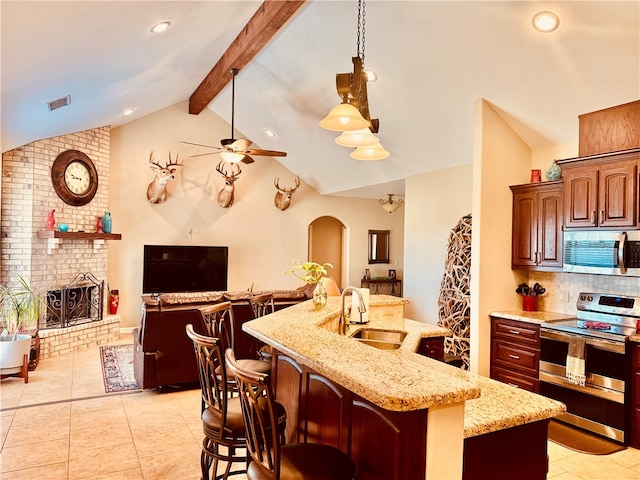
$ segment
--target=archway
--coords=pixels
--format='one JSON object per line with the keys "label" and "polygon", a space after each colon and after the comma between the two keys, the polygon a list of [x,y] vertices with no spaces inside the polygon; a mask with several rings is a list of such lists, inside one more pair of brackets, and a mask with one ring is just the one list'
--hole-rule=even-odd
{"label": "archway", "polygon": [[310,223],[308,230],[308,252],[309,260],[319,263],[330,263],[334,266],[329,272],[328,276],[333,277],[341,288],[346,284],[347,273],[344,265],[347,264],[345,258],[347,249],[345,247],[345,226],[342,222],[335,218],[330,216],[322,216]]}

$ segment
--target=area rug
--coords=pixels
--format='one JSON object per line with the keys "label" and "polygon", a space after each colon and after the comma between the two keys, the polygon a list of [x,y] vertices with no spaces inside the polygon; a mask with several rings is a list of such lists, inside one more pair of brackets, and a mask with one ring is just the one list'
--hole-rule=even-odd
{"label": "area rug", "polygon": [[120,392],[139,389],[133,374],[134,370],[133,365],[133,345],[109,345],[100,347],[100,353],[105,389],[106,393]]}
{"label": "area rug", "polygon": [[625,446],[589,432],[552,419],[549,424],[548,433],[548,439],[557,444],[578,452],[596,455],[607,455],[619,451],[624,450]]}

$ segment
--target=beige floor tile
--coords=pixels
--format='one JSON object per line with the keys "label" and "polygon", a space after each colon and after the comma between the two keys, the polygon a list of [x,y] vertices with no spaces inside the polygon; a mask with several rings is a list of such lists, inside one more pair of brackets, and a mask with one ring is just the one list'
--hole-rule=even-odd
{"label": "beige floor tile", "polygon": [[14,426],[8,434],[5,443],[5,447],[12,447],[16,446],[36,443],[42,441],[42,439],[53,440],[68,439],[70,430],[69,419],[54,419],[50,421],[45,421],[38,423],[31,423]]}
{"label": "beige floor tile", "polygon": [[617,464],[608,458],[610,456],[586,455],[577,455],[558,460],[556,463],[559,467],[580,478],[592,480],[605,480],[622,479],[629,480],[640,479],[640,473],[624,467]]}
{"label": "beige floor tile", "polygon": [[[145,480],[187,479],[193,479],[195,480],[200,478],[200,449],[193,447],[185,449],[156,455],[152,455],[140,458],[141,467]],[[234,476],[234,479],[239,478]]]}
{"label": "beige floor tile", "polygon": [[612,454],[607,456],[608,459],[614,462],[619,465],[629,468],[640,466],[640,450],[629,448],[626,449]]}
{"label": "beige floor tile", "polygon": [[68,463],[66,461],[62,463],[58,463],[19,470],[9,472],[5,472],[1,475],[3,480],[32,480],[36,479],[49,480],[67,480]]}
{"label": "beige floor tile", "polygon": [[69,480],[75,480],[77,479],[110,474],[114,472],[121,472],[125,470],[137,469],[140,467],[137,455],[133,443],[124,444],[104,447],[99,447],[87,450],[72,452],[69,456]]}
{"label": "beige floor tile", "polygon": [[21,425],[36,424],[54,419],[63,420],[69,420],[71,407],[69,402],[62,402],[42,405],[26,408],[21,408],[16,410],[13,423],[16,426]]}
{"label": "beige floor tile", "polygon": [[577,452],[557,444],[551,441],[548,441],[548,446],[547,448],[549,456],[554,460],[565,458],[577,454]]}
{"label": "beige floor tile", "polygon": [[196,439],[190,429],[185,425],[174,424],[168,429],[162,425],[158,425],[153,429],[146,429],[141,431],[137,431],[132,428],[132,432],[136,450],[141,458],[157,454],[166,453],[182,450],[186,448],[200,448],[200,441]]}
{"label": "beige floor tile", "polygon": [[0,454],[0,468],[3,473],[11,471],[58,463],[68,460],[68,439],[59,439],[57,440],[45,441],[4,448]]}
{"label": "beige floor tile", "polygon": [[[112,472],[102,475],[87,477],[87,480],[148,480],[143,476],[141,468],[134,468],[136,469],[121,470],[123,471]],[[166,480],[173,479],[177,480],[183,478],[186,480],[186,477],[166,477]],[[193,480],[197,480],[194,476]]]}
{"label": "beige floor tile", "polygon": [[103,447],[115,446],[123,444],[131,444],[133,441],[132,436],[126,421],[115,422],[110,421],[101,423],[92,422],[88,424],[72,426],[70,436],[70,455],[73,456],[77,453],[86,450],[90,450],[99,444]]}

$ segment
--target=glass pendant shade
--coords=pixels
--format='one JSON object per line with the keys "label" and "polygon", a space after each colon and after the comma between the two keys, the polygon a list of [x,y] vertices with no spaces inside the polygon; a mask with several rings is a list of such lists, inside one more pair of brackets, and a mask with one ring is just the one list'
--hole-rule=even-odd
{"label": "glass pendant shade", "polygon": [[220,152],[221,157],[226,161],[230,163],[239,163],[243,159],[245,155],[241,153],[230,152],[228,151],[222,151],[224,152]]}
{"label": "glass pendant shade", "polygon": [[362,116],[356,107],[347,103],[342,103],[332,109],[330,113],[318,123],[324,129],[335,131],[345,131],[360,130],[369,127],[369,121]]}
{"label": "glass pendant shade", "polygon": [[365,161],[370,160],[380,160],[389,157],[390,153],[379,143],[373,145],[364,147],[357,147],[350,155],[350,157],[357,160],[361,160]]}
{"label": "glass pendant shade", "polygon": [[382,203],[382,208],[389,213],[393,213],[394,212],[400,208],[401,204],[397,203],[384,203],[383,205]]}
{"label": "glass pendant shade", "polygon": [[379,138],[374,135],[367,127],[365,129],[349,131],[344,132],[334,140],[339,145],[349,147],[363,147],[373,145],[380,142]]}

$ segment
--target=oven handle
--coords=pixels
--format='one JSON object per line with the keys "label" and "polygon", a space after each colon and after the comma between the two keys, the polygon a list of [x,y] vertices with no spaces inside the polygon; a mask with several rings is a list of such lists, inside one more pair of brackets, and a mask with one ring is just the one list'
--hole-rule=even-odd
{"label": "oven handle", "polygon": [[618,251],[618,261],[621,274],[626,274],[627,269],[624,263],[624,256],[625,244],[627,240],[627,233],[623,231],[620,235]]}
{"label": "oven handle", "polygon": [[548,330],[544,328],[541,328],[540,337],[546,339],[555,340],[568,343],[570,338],[586,338],[586,344],[598,349],[620,354],[625,354],[626,348],[624,343],[616,342],[604,339],[596,339],[582,335],[578,335],[552,330]]}
{"label": "oven handle", "polygon": [[540,371],[539,374],[539,378],[540,382],[544,382],[587,394],[617,403],[624,404],[625,396],[623,392],[619,392],[600,387],[592,386],[587,387],[574,384],[568,381],[566,378]]}

